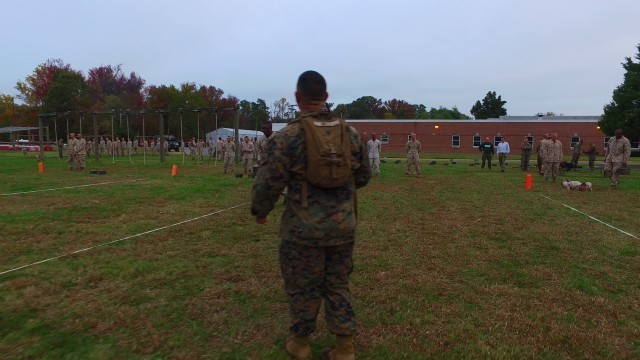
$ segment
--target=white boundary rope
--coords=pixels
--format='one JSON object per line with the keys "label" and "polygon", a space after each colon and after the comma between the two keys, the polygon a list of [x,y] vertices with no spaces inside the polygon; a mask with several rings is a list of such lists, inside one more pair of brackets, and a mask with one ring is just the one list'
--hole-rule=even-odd
{"label": "white boundary rope", "polygon": [[0,275],[2,275],[26,268],[54,260],[84,252],[100,247],[103,247],[113,243],[120,242],[145,235],[155,232],[173,227],[194,221],[217,214],[243,206],[251,202],[245,202],[245,203],[234,206],[190,219],[179,222],[161,227],[125,237],[120,239],[114,240],[89,247],[46,259],[1,272]]}
{"label": "white boundary rope", "polygon": [[99,183],[89,184],[74,186],[70,186],[57,188],[53,188],[37,190],[9,193],[0,194],[0,196],[9,196],[14,195],[27,194],[41,192],[68,189],[87,187],[95,186],[112,184],[119,183],[134,182],[143,180],[145,179],[132,179],[134,180],[115,181],[111,181]]}
{"label": "white boundary rope", "polygon": [[590,215],[576,209],[568,205],[559,202],[544,195],[540,194],[537,195],[541,195],[540,196],[552,201],[560,204],[570,209],[588,217],[593,220],[620,232],[635,239],[636,239],[640,240],[638,237],[630,233],[613,226]]}

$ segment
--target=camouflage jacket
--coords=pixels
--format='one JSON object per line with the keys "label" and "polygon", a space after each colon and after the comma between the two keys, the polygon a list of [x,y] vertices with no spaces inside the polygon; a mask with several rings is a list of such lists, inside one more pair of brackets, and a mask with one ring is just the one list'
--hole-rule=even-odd
{"label": "camouflage jacket", "polygon": [[[349,126],[350,132],[353,180],[342,187],[330,189],[316,187],[305,181],[305,177],[307,161],[306,142],[300,123],[296,122],[289,125],[268,140],[266,162],[260,166],[252,191],[251,214],[257,217],[265,217],[273,208],[284,188],[287,187],[286,202],[285,209],[281,219],[280,236],[282,240],[302,243],[311,246],[331,246],[349,243],[355,240],[356,222],[356,189],[365,186],[370,179],[371,173],[366,146],[357,130]],[[312,113],[311,115],[321,121],[336,119],[321,113]]]}
{"label": "camouflage jacket", "polygon": [[558,140],[555,141],[551,140],[547,140],[543,152],[544,156],[544,160],[548,162],[562,162],[563,158],[563,154],[562,143]]}

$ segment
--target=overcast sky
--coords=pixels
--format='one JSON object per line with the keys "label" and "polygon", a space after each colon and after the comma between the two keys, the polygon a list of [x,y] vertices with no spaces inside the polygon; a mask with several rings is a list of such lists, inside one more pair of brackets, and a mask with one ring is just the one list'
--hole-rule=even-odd
{"label": "overcast sky", "polygon": [[456,107],[468,115],[472,105],[489,91],[496,91],[505,101],[509,115],[528,115],[550,111],[567,115],[600,115],[614,88],[622,83],[624,71],[621,65],[625,58],[635,56],[640,38],[640,0],[547,0],[525,1],[501,0],[342,1],[192,0],[171,1],[161,0],[15,0],[2,3],[3,44],[0,60],[0,93],[16,95],[15,84],[32,73],[36,66],[51,58],[59,58],[85,74],[92,67],[121,64],[126,73],[134,71],[150,85],[177,85],[186,82],[215,86],[242,100],[265,99],[269,105],[282,96],[293,102],[293,93],[297,76],[305,70],[317,70],[327,78],[330,103],[347,103],[367,94],[385,100],[395,98],[430,107]]}

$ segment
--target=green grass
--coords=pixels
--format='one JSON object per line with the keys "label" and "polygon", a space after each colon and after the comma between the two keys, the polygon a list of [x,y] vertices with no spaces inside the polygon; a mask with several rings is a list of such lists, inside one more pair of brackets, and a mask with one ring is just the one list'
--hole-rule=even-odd
{"label": "green grass", "polygon": [[[382,174],[359,192],[359,229],[351,282],[359,328],[356,344],[359,359],[483,358],[639,358],[640,242],[561,205],[566,204],[640,237],[640,180],[636,172],[621,178],[620,190],[612,191],[598,172],[580,171],[569,174],[573,178],[594,183],[594,192],[566,192],[557,184],[543,183],[534,170],[534,190],[524,190],[525,177],[513,159],[506,173],[482,171],[467,160],[451,165],[422,163],[423,177],[404,177],[404,164],[382,163]],[[0,275],[0,352],[6,358],[161,358],[286,359],[283,349],[289,315],[277,264],[278,223],[283,207],[279,203],[264,227],[254,223],[246,205],[198,220]],[[229,208],[250,201],[251,179],[233,177],[207,161],[197,164],[172,154],[164,165],[151,156],[144,165],[141,157],[87,163],[89,168],[106,168],[105,177],[67,171],[63,161],[47,157],[44,174],[38,173],[36,159],[4,153],[0,155],[0,194],[113,181],[110,185],[68,189],[0,197],[0,267],[2,271]],[[312,340],[314,354],[334,343],[321,318]],[[170,177],[172,164],[179,164],[178,176]]]}

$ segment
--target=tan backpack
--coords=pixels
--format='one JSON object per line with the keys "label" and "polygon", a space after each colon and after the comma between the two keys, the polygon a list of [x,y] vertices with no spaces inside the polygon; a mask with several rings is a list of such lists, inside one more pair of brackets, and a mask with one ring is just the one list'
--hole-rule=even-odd
{"label": "tan backpack", "polygon": [[311,114],[306,114],[294,121],[299,121],[307,143],[307,158],[306,181],[315,186],[323,188],[335,188],[344,186],[352,178],[351,161],[351,150],[349,126],[343,119],[334,117],[329,114],[321,114],[327,119],[319,120]]}

